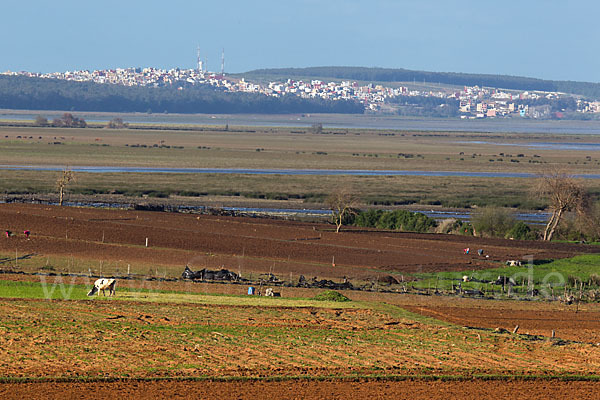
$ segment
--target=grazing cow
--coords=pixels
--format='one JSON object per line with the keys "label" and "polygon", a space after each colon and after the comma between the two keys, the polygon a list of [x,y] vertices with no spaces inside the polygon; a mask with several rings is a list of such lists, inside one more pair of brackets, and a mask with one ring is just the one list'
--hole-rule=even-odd
{"label": "grazing cow", "polygon": [[572,304],[575,300],[575,296],[571,295],[565,295],[564,299],[562,296],[560,297],[559,298],[560,301],[568,305]]}
{"label": "grazing cow", "polygon": [[281,293],[279,292],[274,292],[272,288],[267,288],[265,292],[265,296],[274,297],[281,297]]}
{"label": "grazing cow", "polygon": [[506,265],[509,266],[520,266],[522,265],[521,261],[517,260],[508,260],[507,262],[506,260]]}
{"label": "grazing cow", "polygon": [[496,285],[500,285],[504,286],[505,284],[509,286],[515,286],[516,284],[515,280],[511,277],[505,276],[498,276],[498,279],[493,283]]}
{"label": "grazing cow", "polygon": [[116,279],[106,279],[102,278],[95,281],[93,287],[87,295],[92,296],[97,293],[99,297],[100,291],[102,291],[103,295],[106,297],[105,290],[109,290],[109,296],[115,296],[115,291]]}

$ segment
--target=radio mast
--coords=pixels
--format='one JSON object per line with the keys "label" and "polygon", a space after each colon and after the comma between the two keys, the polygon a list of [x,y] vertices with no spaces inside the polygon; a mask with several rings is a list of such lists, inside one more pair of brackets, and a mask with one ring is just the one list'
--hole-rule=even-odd
{"label": "radio mast", "polygon": [[198,46],[197,51],[197,69],[199,73],[203,73],[204,71],[204,66],[203,62],[201,58],[200,50],[200,46]]}
{"label": "radio mast", "polygon": [[222,51],[221,68],[221,76],[224,76],[224,70],[225,60],[224,47]]}

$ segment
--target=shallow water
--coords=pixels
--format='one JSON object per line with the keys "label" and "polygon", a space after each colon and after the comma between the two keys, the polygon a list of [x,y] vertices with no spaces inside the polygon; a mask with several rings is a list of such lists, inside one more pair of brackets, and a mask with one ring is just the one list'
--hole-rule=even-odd
{"label": "shallow water", "polygon": [[[301,209],[279,208],[241,207],[221,207],[220,209],[241,214],[250,214],[276,216],[297,216],[327,218],[331,215],[331,211],[327,209]],[[472,216],[472,212],[465,210],[458,211],[424,210],[408,209],[408,211],[420,213],[439,221],[452,218],[467,222],[471,220]],[[545,212],[519,212],[514,214],[516,220],[532,224],[543,224],[548,220],[549,214]],[[64,202],[66,206],[81,207],[108,208],[127,209],[131,207],[131,203],[121,203],[115,202],[111,203],[97,202]],[[190,212],[207,212],[211,207],[203,206],[180,205],[165,206],[166,211],[189,213]],[[59,205],[55,202],[44,202],[44,204]],[[3,199],[0,203],[6,203]]]}
{"label": "shallow water", "polygon": [[[426,176],[449,177],[476,177],[499,178],[534,178],[536,174],[526,173],[493,172],[447,171],[424,171],[402,170],[351,170],[341,169],[337,170],[325,169],[258,169],[236,168],[168,168],[134,167],[90,166],[79,166],[69,168],[75,172],[100,173],[169,173],[192,174],[237,174],[260,175],[310,175],[329,176],[342,175],[365,176]],[[4,165],[0,165],[0,170],[62,171],[64,166]],[[574,176],[589,179],[600,179],[600,174],[580,174]]]}
{"label": "shallow water", "polygon": [[[504,132],[521,133],[577,134],[587,135],[591,134],[600,135],[600,121],[554,120],[540,120],[517,118],[456,119],[452,118],[445,119],[410,117],[361,115],[317,114],[258,115],[252,114],[152,114],[133,113],[121,114],[110,113],[76,112],[75,114],[89,122],[108,122],[117,115],[127,122],[134,123],[163,124],[182,124],[234,126],[269,127],[299,127],[306,128],[316,123],[320,123],[327,128],[358,129],[385,129],[419,131],[500,133]],[[19,112],[11,110],[2,110],[0,114],[0,119],[13,120],[34,120],[37,115],[51,116],[61,114],[41,111],[30,111]]]}

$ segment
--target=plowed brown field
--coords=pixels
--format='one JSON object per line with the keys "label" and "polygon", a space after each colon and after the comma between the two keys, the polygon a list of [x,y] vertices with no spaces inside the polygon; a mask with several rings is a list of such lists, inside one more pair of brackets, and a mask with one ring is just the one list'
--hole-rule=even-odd
{"label": "plowed brown field", "polygon": [[[265,219],[204,216],[169,213],[80,208],[19,204],[1,204],[0,209],[0,229],[7,229],[17,233],[14,237],[0,239],[0,251],[10,254],[54,255],[110,262],[142,263],[183,267],[186,263],[195,268],[223,266],[230,269],[263,273],[271,271],[285,276],[290,273],[308,276],[366,278],[381,271],[402,272],[453,270],[485,268],[508,259],[524,259],[530,256],[536,259],[561,258],[584,252],[600,251],[597,247],[568,244],[553,244],[467,237],[451,235],[400,233],[352,229],[336,234],[329,225]],[[476,254],[464,255],[462,251],[465,247],[484,249],[489,258],[480,257]],[[32,232],[31,240],[27,240],[22,233],[26,229]],[[148,237],[149,248],[144,246]]]}
{"label": "plowed brown field", "polygon": [[[287,307],[228,306],[197,304],[151,303],[119,299],[67,300],[0,299],[0,375],[6,377],[125,378],[118,382],[37,382],[0,384],[0,398],[191,398],[391,398],[435,399],[528,398],[594,398],[597,394],[597,382],[550,380],[501,380],[419,381],[427,373],[466,376],[476,373],[505,374],[598,374],[600,362],[596,343],[600,341],[600,307],[592,303],[577,308],[556,303],[504,301],[353,291],[345,292],[353,300],[374,301],[375,308],[340,309]],[[272,270],[279,275],[295,274],[335,278],[366,278],[377,274],[486,268],[509,259],[543,259],[569,257],[579,253],[600,251],[598,247],[489,239],[443,235],[384,232],[350,229],[337,235],[329,225],[274,220],[31,205],[5,204],[0,205],[0,228],[16,232],[15,236],[0,238],[0,252],[7,254],[33,254],[34,264],[52,256],[84,260],[169,266],[172,276],[178,276],[186,263],[195,268],[220,266],[263,274]],[[343,376],[359,372],[414,375],[414,381],[318,381],[294,379],[275,382],[243,379],[247,376]],[[199,293],[239,294],[243,286],[162,281],[160,289]],[[542,335],[547,338],[532,338],[484,330],[464,329],[459,326],[510,329],[519,324],[519,333]],[[285,297],[313,297],[315,289],[281,287]],[[229,377],[241,379],[227,382],[167,380],[176,377]],[[490,258],[462,254],[465,247],[485,249]],[[457,325],[453,326],[397,310],[396,306]],[[36,276],[4,274],[1,279],[34,280]],[[557,337],[583,343],[555,341],[548,339],[554,329]],[[141,280],[120,282],[118,287],[140,285]],[[158,382],[128,379],[166,377]],[[21,233],[26,229],[32,232],[30,241]],[[81,276],[70,283],[87,283]]]}
{"label": "plowed brown field", "polygon": [[292,399],[433,399],[446,400],[452,398],[468,400],[495,399],[509,399],[513,400],[537,398],[570,399],[592,399],[598,396],[598,384],[594,382],[578,381],[573,382],[555,381],[478,381],[418,381],[381,382],[373,381],[354,382],[334,381],[330,382],[300,381],[272,382],[251,381],[241,382],[188,382],[168,381],[146,382],[131,381],[102,383],[38,383],[0,384],[0,397],[7,400],[18,399],[56,399],[87,398],[91,396],[96,399],[115,398],[124,399],[177,398],[213,399],[249,399],[253,398]]}
{"label": "plowed brown field", "polygon": [[403,307],[410,311],[463,326],[494,329],[501,328],[512,331],[516,325],[520,326],[517,332],[551,337],[553,330],[558,338],[597,344],[600,343],[600,308],[596,304],[590,305],[583,305],[579,311],[575,305],[558,310],[554,306],[541,304],[536,308],[525,309],[519,304],[515,302],[502,302],[502,306],[490,307],[482,301],[477,305],[457,305],[454,300],[451,305],[432,304],[428,305],[404,305]]}

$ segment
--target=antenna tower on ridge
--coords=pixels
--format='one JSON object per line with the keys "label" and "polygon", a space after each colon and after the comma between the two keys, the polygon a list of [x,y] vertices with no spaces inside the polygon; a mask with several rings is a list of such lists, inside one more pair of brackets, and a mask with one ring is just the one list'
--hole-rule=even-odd
{"label": "antenna tower on ridge", "polygon": [[221,76],[224,76],[224,68],[225,62],[224,47],[222,51],[221,69]]}
{"label": "antenna tower on ridge", "polygon": [[204,72],[204,67],[200,52],[200,48],[198,45],[197,52],[197,68],[198,72]]}

